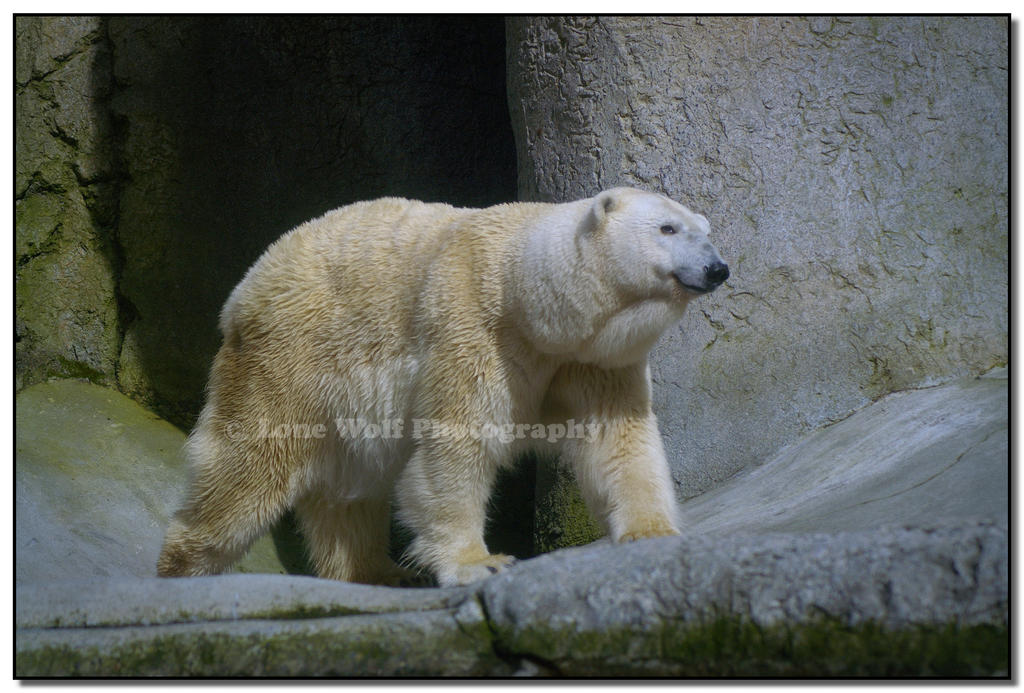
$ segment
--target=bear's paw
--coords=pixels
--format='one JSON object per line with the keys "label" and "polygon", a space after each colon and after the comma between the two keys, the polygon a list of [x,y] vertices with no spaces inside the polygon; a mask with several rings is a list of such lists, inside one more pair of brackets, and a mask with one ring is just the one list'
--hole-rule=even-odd
{"label": "bear's paw", "polygon": [[648,518],[633,524],[619,536],[618,542],[622,543],[634,541],[639,539],[679,535],[679,531],[667,520],[661,519]]}
{"label": "bear's paw", "polygon": [[446,587],[470,584],[493,576],[516,562],[516,557],[501,554],[491,554],[479,560],[457,564],[446,570],[440,571],[438,578],[439,586]]}

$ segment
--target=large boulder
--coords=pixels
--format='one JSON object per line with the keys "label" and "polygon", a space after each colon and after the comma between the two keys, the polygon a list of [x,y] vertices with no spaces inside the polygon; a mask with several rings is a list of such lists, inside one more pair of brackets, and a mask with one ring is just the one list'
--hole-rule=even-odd
{"label": "large boulder", "polygon": [[664,192],[708,216],[713,238],[733,272],[727,284],[710,297],[696,300],[681,325],[658,344],[651,358],[655,403],[681,499],[693,497],[745,469],[757,466],[805,433],[843,418],[890,392],[975,375],[1007,362],[1008,27],[1006,18],[542,17],[508,20],[509,92],[519,165],[520,199],[568,201],[618,184]]}

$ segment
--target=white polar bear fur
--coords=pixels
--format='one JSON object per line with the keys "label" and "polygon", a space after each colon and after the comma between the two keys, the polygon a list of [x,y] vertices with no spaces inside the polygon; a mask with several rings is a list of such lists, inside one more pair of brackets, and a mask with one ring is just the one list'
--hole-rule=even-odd
{"label": "white polar bear fur", "polygon": [[[504,443],[493,437],[451,436],[412,438],[410,424],[396,437],[340,435],[336,421],[358,419],[370,422],[429,420],[455,425],[576,420],[600,426],[596,440],[564,439],[558,452],[572,463],[587,503],[616,541],[678,533],[672,483],[651,405],[648,352],[663,331],[678,320],[694,292],[683,286],[720,258],[707,240],[707,220],[663,196],[621,187],[568,204],[515,203],[471,210],[390,198],[342,207],[296,228],[272,244],[230,295],[219,321],[224,340],[211,371],[208,400],[185,447],[193,470],[187,502],[170,526],[157,568],[160,575],[201,575],[224,571],[291,506],[295,508],[319,576],[351,581],[394,582],[400,571],[387,557],[389,502],[396,500],[400,519],[416,533],[408,555],[446,585],[468,583],[500,570],[511,558],[490,553],[484,543],[485,508],[497,470],[520,454],[531,439]],[[266,435],[279,426],[315,428],[324,435]],[[672,224],[672,236],[658,230]]]}

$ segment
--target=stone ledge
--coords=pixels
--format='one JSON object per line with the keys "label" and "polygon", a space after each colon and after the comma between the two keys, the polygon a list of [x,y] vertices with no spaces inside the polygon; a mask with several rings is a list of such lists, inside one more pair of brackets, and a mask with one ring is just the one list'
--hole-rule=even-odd
{"label": "stone ledge", "polygon": [[451,609],[464,601],[471,588],[425,589],[398,589],[339,582],[303,576],[230,574],[221,576],[173,579],[141,578],[92,579],[19,586],[15,617],[16,627],[23,629],[114,627],[166,625],[180,623],[205,623],[265,619],[299,619]]}
{"label": "stone ledge", "polygon": [[[696,653],[714,643],[743,650],[752,662],[715,660],[720,675],[737,666],[747,674],[766,675],[774,672],[834,674],[848,648],[859,647],[866,657],[845,662],[875,674],[914,669],[911,654],[951,646],[961,654],[959,675],[1002,675],[1008,660],[991,649],[1007,633],[1008,555],[1006,529],[990,522],[965,527],[893,528],[835,534],[746,534],[726,538],[674,537],[614,546],[606,542],[552,553],[519,564],[488,580],[463,589],[401,589],[344,584],[307,577],[231,575],[211,578],[95,580],[18,589],[16,676],[121,675],[375,676],[644,675],[711,675]],[[904,648],[871,669],[871,641]],[[786,659],[800,648],[817,651],[822,660]],[[989,643],[976,653],[970,643]]]}

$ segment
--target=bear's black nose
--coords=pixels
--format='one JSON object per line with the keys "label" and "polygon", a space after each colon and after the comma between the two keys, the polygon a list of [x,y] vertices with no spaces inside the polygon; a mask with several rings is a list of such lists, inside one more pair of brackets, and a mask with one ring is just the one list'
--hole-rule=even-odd
{"label": "bear's black nose", "polygon": [[706,280],[709,285],[719,285],[725,281],[730,275],[728,267],[726,264],[719,261],[713,263],[709,266],[704,267]]}

